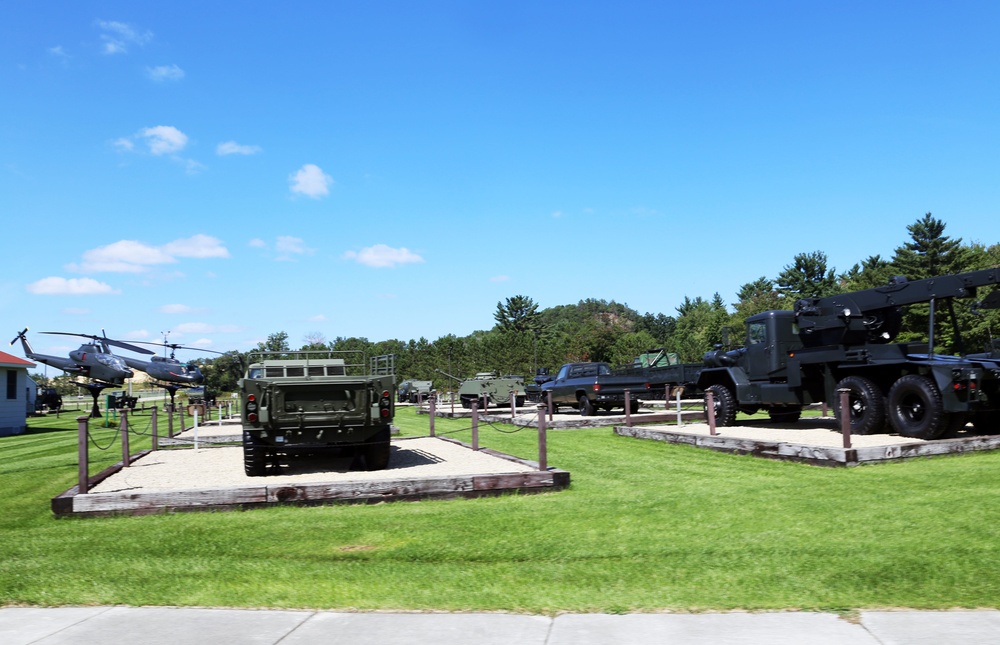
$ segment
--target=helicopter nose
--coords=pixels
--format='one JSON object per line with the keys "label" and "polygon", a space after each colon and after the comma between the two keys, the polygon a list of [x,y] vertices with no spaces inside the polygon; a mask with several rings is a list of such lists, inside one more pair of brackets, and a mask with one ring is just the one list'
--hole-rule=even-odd
{"label": "helicopter nose", "polygon": [[127,370],[124,370],[125,377],[126,379],[133,378],[134,374],[133,370],[129,369],[125,369]]}

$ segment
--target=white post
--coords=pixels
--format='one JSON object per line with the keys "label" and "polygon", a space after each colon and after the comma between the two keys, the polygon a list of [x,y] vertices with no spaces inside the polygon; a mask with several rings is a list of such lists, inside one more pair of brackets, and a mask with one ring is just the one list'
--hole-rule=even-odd
{"label": "white post", "polygon": [[683,388],[675,388],[676,396],[677,427],[683,426],[682,414],[681,409],[681,393]]}

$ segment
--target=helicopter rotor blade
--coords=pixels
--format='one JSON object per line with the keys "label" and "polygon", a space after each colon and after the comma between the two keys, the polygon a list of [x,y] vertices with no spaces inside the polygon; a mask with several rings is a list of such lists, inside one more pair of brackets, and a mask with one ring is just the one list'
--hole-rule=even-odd
{"label": "helicopter rotor blade", "polygon": [[129,341],[131,342],[170,348],[173,350],[180,349],[184,349],[197,351],[201,351],[219,354],[225,354],[225,352],[192,346],[185,346],[175,343],[163,343],[144,341]]}
{"label": "helicopter rotor blade", "polygon": [[136,346],[127,342],[104,338],[103,341],[107,344],[143,354],[155,354],[152,350]]}
{"label": "helicopter rotor blade", "polygon": [[19,340],[25,339],[26,332],[29,330],[26,326],[23,331],[17,333],[14,339],[10,341],[10,345],[13,346],[13,344]]}
{"label": "helicopter rotor blade", "polygon": [[104,336],[66,332],[38,332],[44,334],[48,334],[74,336],[91,339],[96,342],[119,347],[144,354],[153,354],[153,352],[144,348],[138,347],[124,342],[111,339]]}

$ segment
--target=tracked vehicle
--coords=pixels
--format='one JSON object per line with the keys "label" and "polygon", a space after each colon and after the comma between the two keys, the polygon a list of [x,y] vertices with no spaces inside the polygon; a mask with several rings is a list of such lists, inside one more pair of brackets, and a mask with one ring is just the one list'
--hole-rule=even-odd
{"label": "tracked vehicle", "polygon": [[357,352],[299,351],[250,353],[248,369],[240,383],[244,468],[247,476],[260,476],[278,471],[281,460],[293,455],[324,454],[336,455],[353,454],[356,464],[368,470],[379,470],[387,467],[390,459],[390,437],[395,398],[395,375],[366,373],[362,354]]}

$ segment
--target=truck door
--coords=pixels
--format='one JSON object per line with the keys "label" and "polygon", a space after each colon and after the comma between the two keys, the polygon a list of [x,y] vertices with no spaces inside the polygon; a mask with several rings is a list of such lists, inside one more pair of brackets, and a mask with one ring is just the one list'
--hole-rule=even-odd
{"label": "truck door", "polygon": [[770,351],[768,340],[766,320],[747,320],[747,343],[746,348],[747,374],[751,381],[767,380]]}

